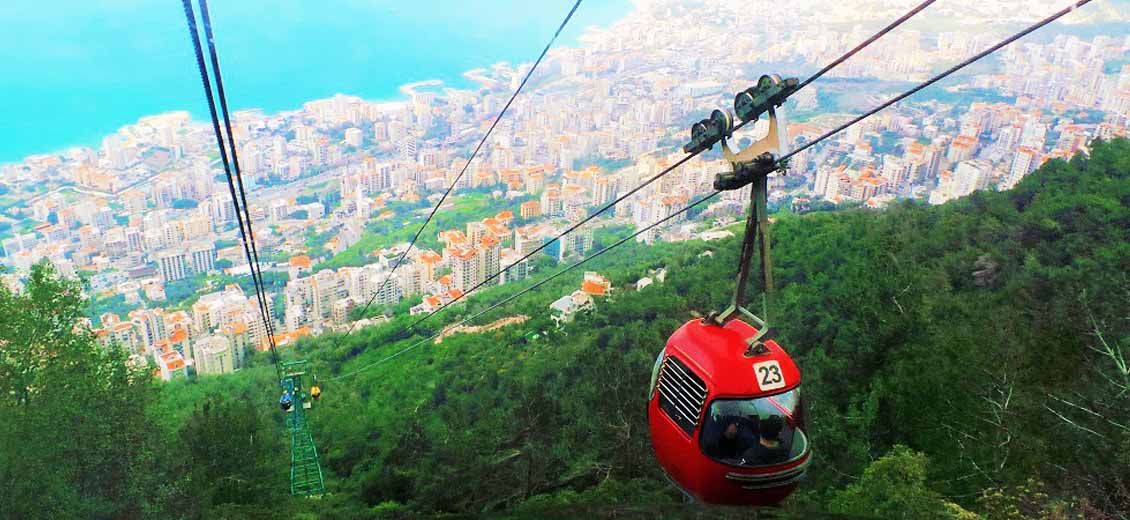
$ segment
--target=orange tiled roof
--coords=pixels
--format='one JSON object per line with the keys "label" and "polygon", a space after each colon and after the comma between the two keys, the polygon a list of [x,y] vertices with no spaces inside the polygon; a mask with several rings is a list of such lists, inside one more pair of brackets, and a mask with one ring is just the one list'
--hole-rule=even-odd
{"label": "orange tiled roof", "polygon": [[588,280],[583,281],[581,289],[586,293],[593,295],[604,295],[606,292],[606,288],[602,285]]}
{"label": "orange tiled roof", "polygon": [[185,365],[183,358],[178,352],[174,351],[162,354],[160,357],[165,366],[168,371],[183,369]]}
{"label": "orange tiled roof", "polygon": [[419,258],[421,262],[429,264],[434,264],[438,263],[442,260],[442,256],[434,251],[430,250],[426,250],[421,254]]}
{"label": "orange tiled roof", "polygon": [[172,344],[179,343],[187,340],[187,334],[185,330],[179,328],[174,330],[172,334],[169,337],[169,342]]}
{"label": "orange tiled roof", "polygon": [[452,248],[450,251],[451,255],[461,260],[466,261],[474,258],[476,253],[475,249],[471,248],[463,249],[456,248]]}
{"label": "orange tiled roof", "polygon": [[498,223],[490,226],[489,227],[490,232],[497,236],[505,235],[509,233],[509,229],[506,225],[501,223]]}
{"label": "orange tiled roof", "polygon": [[952,146],[959,147],[970,148],[975,147],[977,143],[977,139],[966,135],[961,135],[954,139]]}
{"label": "orange tiled roof", "polygon": [[458,244],[465,243],[467,239],[464,233],[459,230],[447,230],[439,233],[439,239],[444,242],[449,243]]}
{"label": "orange tiled roof", "polygon": [[311,268],[311,259],[306,255],[295,255],[290,258],[289,261],[290,266],[298,268]]}

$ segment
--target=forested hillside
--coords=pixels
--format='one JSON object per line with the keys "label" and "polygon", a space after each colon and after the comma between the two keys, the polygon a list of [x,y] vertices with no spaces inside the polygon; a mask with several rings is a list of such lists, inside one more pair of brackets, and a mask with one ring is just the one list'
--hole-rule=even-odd
{"label": "forested hillside", "polygon": [[[160,386],[123,367],[124,355],[95,348],[90,336],[71,327],[83,309],[75,286],[39,268],[22,296],[0,288],[0,513],[6,518],[275,517],[368,518],[463,513],[526,517],[583,509],[595,517],[634,508],[646,517],[682,501],[653,462],[644,408],[651,365],[668,335],[686,320],[722,306],[729,299],[738,241],[623,246],[585,266],[610,278],[616,287],[609,299],[598,299],[594,310],[558,330],[548,315],[548,303],[580,286],[578,271],[480,319],[483,323],[521,314],[530,320],[479,334],[454,334],[339,380],[333,378],[373,364],[464,314],[478,311],[522,287],[498,286],[430,320],[412,338],[393,340],[407,319],[342,335],[302,340],[283,356],[309,359],[325,390],[310,419],[321,452],[329,494],[319,499],[291,499],[287,494],[288,449],[271,369],[260,355],[256,367],[234,375]],[[1096,143],[1090,156],[1048,163],[1007,193],[981,192],[937,208],[907,201],[883,211],[855,210],[778,216],[772,230],[778,295],[771,317],[779,340],[799,362],[815,459],[803,487],[782,507],[802,515],[812,511],[893,518],[1126,518],[1130,507],[1130,252],[1130,140]],[[667,269],[666,281],[637,291],[630,285],[659,266]]]}

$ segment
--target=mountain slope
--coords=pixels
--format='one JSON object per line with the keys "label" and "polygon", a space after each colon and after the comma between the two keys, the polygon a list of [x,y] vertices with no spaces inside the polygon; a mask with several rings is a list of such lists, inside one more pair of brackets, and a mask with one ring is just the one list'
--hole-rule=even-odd
{"label": "mountain slope", "polygon": [[[522,313],[530,320],[478,334],[457,333],[341,380],[332,380],[390,355],[459,315],[474,312],[521,288],[518,284],[494,287],[426,323],[415,338],[394,339],[406,317],[344,337],[329,335],[301,341],[284,355],[309,359],[325,390],[310,418],[327,476],[328,496],[315,500],[289,498],[286,485],[287,453],[269,360],[258,354],[251,370],[156,387],[139,384],[140,373],[115,372],[126,356],[100,354],[92,339],[69,330],[81,308],[76,289],[41,272],[26,300],[0,289],[6,327],[0,327],[0,415],[1,517],[94,517],[357,518],[480,513],[535,518],[580,510],[597,517],[689,513],[653,461],[646,425],[645,398],[651,365],[667,336],[688,318],[721,307],[730,297],[738,241],[727,241],[625,246],[585,266],[609,277],[617,288],[597,309],[556,331],[547,304],[579,287],[581,274],[568,275],[482,319],[483,324]],[[1130,140],[1096,143],[1090,156],[1048,163],[1007,193],[982,192],[937,208],[906,202],[882,212],[859,210],[779,216],[773,227],[775,274],[779,288],[772,316],[779,340],[800,363],[815,460],[808,480],[783,507],[805,518],[813,511],[870,516],[1123,518],[1130,507],[1130,376],[1125,360],[1130,333]],[[27,363],[17,347],[42,348],[42,337],[61,338],[47,349],[67,364]],[[636,291],[626,286],[660,266],[668,268],[667,282]],[[90,484],[106,469],[125,475],[120,486]],[[70,431],[82,432],[81,450],[60,438]],[[60,497],[56,509],[37,509],[40,498]],[[52,432],[32,443],[34,432]]]}
{"label": "mountain slope", "polygon": [[[780,340],[800,361],[818,459],[795,507],[824,509],[836,492],[897,443],[928,454],[930,487],[976,510],[976,497],[989,488],[1008,496],[1031,477],[1057,486],[1075,511],[1119,511],[1128,507],[1126,451],[1129,402],[1117,389],[1128,376],[1103,349],[1096,332],[1114,349],[1126,348],[1130,261],[1130,143],[1097,144],[1090,158],[1050,162],[1009,193],[979,193],[939,208],[906,203],[882,212],[860,210],[781,217],[773,228],[778,297],[773,316]],[[554,329],[546,316],[548,302],[579,284],[579,273],[510,307],[509,312],[534,316],[530,322],[480,335],[457,335],[405,355],[337,385],[316,419],[316,433],[341,491],[371,506],[392,501],[418,511],[472,512],[505,509],[540,495],[539,500],[676,500],[654,465],[647,437],[643,404],[649,368],[667,335],[691,315],[721,307],[730,292],[736,240],[629,247],[592,263],[619,286],[637,280],[648,267],[667,266],[668,280],[637,293],[622,289],[593,313],[540,341],[527,342],[525,332]],[[345,341],[374,351],[344,366],[351,370],[402,345],[383,343],[379,332]],[[302,345],[333,374],[343,353],[320,353],[328,338]],[[476,298],[468,312],[513,289],[504,287]],[[715,251],[712,259],[697,255],[706,248]]]}

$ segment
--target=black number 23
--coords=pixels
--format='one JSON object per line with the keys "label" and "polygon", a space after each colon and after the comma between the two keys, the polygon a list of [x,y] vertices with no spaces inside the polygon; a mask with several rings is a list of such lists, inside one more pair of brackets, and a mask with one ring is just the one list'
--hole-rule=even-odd
{"label": "black number 23", "polygon": [[758,368],[758,370],[762,376],[761,386],[770,385],[782,382],[782,377],[778,365],[770,365],[768,366],[762,366]]}

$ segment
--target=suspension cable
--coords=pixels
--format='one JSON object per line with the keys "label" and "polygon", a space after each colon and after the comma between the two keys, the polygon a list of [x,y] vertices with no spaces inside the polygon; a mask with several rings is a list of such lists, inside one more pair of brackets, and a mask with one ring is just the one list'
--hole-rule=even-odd
{"label": "suspension cable", "polygon": [[809,143],[803,145],[778,159],[778,164],[809,148],[829,136],[837,133],[882,110],[906,98],[996,51],[1018,39],[1050,23],[1076,9],[1090,2],[1092,0],[1079,0],[1061,10],[1018,32],[977,54],[955,65],[913,88],[862,114],[824,134]]}
{"label": "suspension cable", "polygon": [[826,73],[848,59],[880,38],[892,30],[916,15],[934,2],[936,0],[925,0],[918,5],[855,47],[808,78],[797,86],[796,90],[800,90]]}
{"label": "suspension cable", "polygon": [[[243,248],[251,270],[261,317],[268,335],[268,342],[277,374],[281,379],[281,369],[276,345],[273,336],[269,333],[272,329],[268,315],[263,292],[254,273],[257,266],[252,255],[249,243],[248,234],[245,230],[243,217],[240,211],[239,201],[232,172],[226,152],[221,130],[214,97],[205,63],[196,21],[191,4],[191,0],[182,0],[190,35],[194,48],[195,56],[205,93],[215,136],[226,176],[227,182],[242,240]],[[251,223],[247,222],[249,228]]]}
{"label": "suspension cable", "polygon": [[[199,0],[198,4],[200,8],[206,38],[208,45],[212,69],[216,86],[216,92],[219,100],[228,142],[228,147],[241,201],[254,263],[253,276],[263,296],[265,310],[269,312],[271,307],[267,304],[265,283],[263,279],[251,217],[235,142],[224,88],[207,4],[207,0]],[[267,332],[273,343],[274,331],[273,320],[268,319],[266,323],[268,328]]]}
{"label": "suspension cable", "polygon": [[[684,164],[692,158],[706,151],[700,150],[689,154],[632,189],[570,226],[553,238],[529,252],[510,265],[489,276],[461,294],[408,325],[396,336],[401,336],[408,331],[483,286],[488,284],[519,263],[527,260],[570,233],[602,214],[667,174]],[[811,83],[914,16],[936,1],[934,0],[924,0],[924,1],[864,41],[818,71],[797,86],[793,94]],[[733,132],[739,130],[750,121],[743,121],[734,127]]]}
{"label": "suspension cable", "polygon": [[[363,315],[379,295],[383,292],[385,287],[394,274],[397,268],[403,263],[423,232],[444,202],[464,175],[472,162],[476,157],[485,143],[549,51],[555,41],[566,26],[580,5],[582,0],[576,0],[574,4],[529,70],[479,142],[459,173],[451,183],[418,229],[405,250],[401,254],[374,294],[363,307],[359,315]],[[345,336],[351,333],[357,322],[353,321],[347,330]]]}
{"label": "suspension cable", "polygon": [[607,252],[680,215],[716,196],[722,192],[716,191],[699,199],[687,206],[629,235],[558,271],[544,279],[512,295],[473,315],[463,319],[457,323],[444,328],[421,340],[411,345],[353,371],[337,376],[332,380],[338,380],[347,378],[391,360],[419,347],[441,335],[447,330],[463,325],[532,291],[602,255]]}
{"label": "suspension cable", "polygon": [[[869,111],[845,124],[816,138],[799,149],[777,159],[776,164],[781,165],[791,156],[820,142],[872,115],[975,62],[1016,40],[1052,22],[1077,8],[1088,3],[1092,0],[1077,0],[1076,2],[979,53]],[[455,326],[462,325],[479,317],[542,286],[546,283],[579,267],[588,261],[609,251],[683,213],[713,198],[723,192],[717,190],[660,220],[647,226],[632,234],[555,273],[549,277],[522,290],[482,311],[460,321]],[[422,340],[353,371],[337,376],[335,380],[347,378],[397,357],[424,344],[443,333],[446,328]]]}

